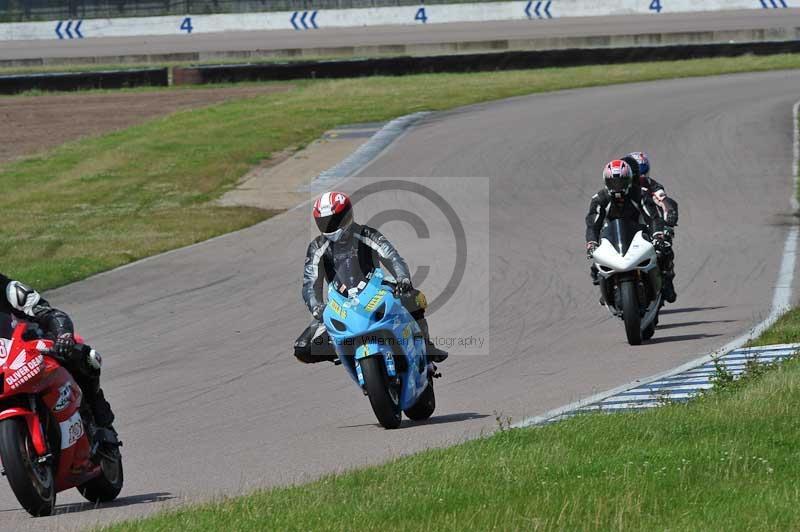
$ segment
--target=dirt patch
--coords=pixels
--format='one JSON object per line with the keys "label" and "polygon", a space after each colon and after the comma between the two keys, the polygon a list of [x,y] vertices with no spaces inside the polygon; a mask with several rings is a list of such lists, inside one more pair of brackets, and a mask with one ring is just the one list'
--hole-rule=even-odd
{"label": "dirt patch", "polygon": [[30,97],[0,97],[0,163],[36,153],[82,137],[101,134],[138,124],[155,117],[164,115],[180,110],[205,106],[233,99],[252,97],[269,93],[287,91],[291,86],[236,87],[217,89],[195,89],[120,93],[70,94],[49,95]]}
{"label": "dirt patch", "polygon": [[307,191],[306,187],[321,173],[337,164],[355,151],[380,129],[383,124],[364,124],[344,127],[326,132],[322,137],[301,151],[288,150],[271,158],[260,165],[244,176],[236,188],[227,192],[217,203],[224,206],[247,206],[270,210],[281,210],[291,208],[312,197],[314,193]]}

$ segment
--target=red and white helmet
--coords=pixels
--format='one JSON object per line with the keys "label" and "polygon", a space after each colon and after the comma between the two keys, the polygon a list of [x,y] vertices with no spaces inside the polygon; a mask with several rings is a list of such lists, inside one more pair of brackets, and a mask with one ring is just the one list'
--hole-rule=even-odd
{"label": "red and white helmet", "polygon": [[340,240],[352,223],[353,219],[352,205],[350,199],[346,194],[335,191],[325,193],[316,200],[313,207],[313,217],[318,228],[325,237],[334,242]]}
{"label": "red and white helmet", "polygon": [[620,201],[624,200],[628,193],[632,184],[633,174],[631,167],[625,161],[619,160],[613,160],[607,164],[603,172],[603,176],[606,188],[609,193],[616,201]]}

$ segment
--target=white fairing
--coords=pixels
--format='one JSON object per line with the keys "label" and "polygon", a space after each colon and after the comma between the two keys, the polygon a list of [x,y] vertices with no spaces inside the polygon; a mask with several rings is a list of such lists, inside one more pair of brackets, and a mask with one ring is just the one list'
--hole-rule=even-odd
{"label": "white fairing", "polygon": [[654,246],[642,237],[642,231],[638,231],[634,237],[626,254],[622,255],[608,239],[602,239],[600,246],[595,250],[593,257],[600,275],[606,278],[617,273],[639,270],[647,272],[657,266],[657,257]]}
{"label": "white fairing", "polygon": [[[620,254],[611,242],[604,238],[593,254],[594,262],[598,269],[599,275],[606,279],[625,272],[638,271],[649,274],[654,268],[658,268],[657,256],[654,246],[642,236],[642,231],[638,231],[634,237],[625,255]],[[657,316],[660,308],[662,296],[659,292],[655,299],[649,302],[641,321],[642,330],[648,327]],[[605,302],[606,307],[616,316],[622,317],[621,309],[616,309],[613,302]]]}

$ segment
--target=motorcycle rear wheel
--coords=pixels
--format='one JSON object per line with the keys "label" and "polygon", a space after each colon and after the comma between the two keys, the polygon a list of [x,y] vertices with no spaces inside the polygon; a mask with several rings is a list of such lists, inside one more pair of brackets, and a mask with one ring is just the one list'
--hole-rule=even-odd
{"label": "motorcycle rear wheel", "polygon": [[118,451],[114,453],[114,459],[103,457],[101,463],[101,474],[97,477],[86,482],[78,487],[79,491],[84,498],[93,503],[107,502],[114,501],[122,490],[124,478],[121,454]]}
{"label": "motorcycle rear wheel", "polygon": [[419,421],[428,419],[433,413],[436,407],[435,394],[433,385],[433,381],[429,376],[428,385],[413,406],[404,411],[407,417],[412,420]]}
{"label": "motorcycle rear wheel", "polygon": [[25,421],[21,418],[10,418],[0,422],[0,454],[7,479],[18,501],[28,513],[35,517],[51,515],[54,509],[56,497],[54,476],[51,463],[46,462],[38,463],[32,440]]}
{"label": "motorcycle rear wheel", "polygon": [[387,376],[382,357],[370,356],[359,361],[365,383],[365,388],[374,413],[380,424],[387,429],[394,429],[400,426],[402,418],[402,412],[400,407],[399,390],[393,390]]}
{"label": "motorcycle rear wheel", "polygon": [[619,287],[621,294],[623,316],[628,343],[631,345],[640,345],[642,342],[641,319],[637,294],[636,287],[633,281],[628,280],[621,283]]}

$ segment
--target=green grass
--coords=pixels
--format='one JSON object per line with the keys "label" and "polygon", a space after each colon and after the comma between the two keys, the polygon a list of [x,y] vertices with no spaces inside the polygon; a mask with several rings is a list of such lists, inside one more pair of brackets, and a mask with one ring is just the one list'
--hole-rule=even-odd
{"label": "green grass", "polygon": [[796,530],[800,528],[800,493],[797,482],[800,471],[800,417],[800,361],[792,361],[770,372],[684,405],[675,404],[642,413],[582,416],[541,428],[505,431],[443,450],[432,450],[377,467],[326,477],[311,484],[268,491],[206,505],[192,506],[146,519],[110,526],[111,531],[231,530],[644,530],[703,531]]}
{"label": "green grass", "polygon": [[772,326],[757,339],[748,343],[748,346],[759,346],[788,343],[800,343],[800,308],[795,308],[785,314]]}
{"label": "green grass", "polygon": [[251,168],[270,154],[311,142],[327,129],[349,123],[379,121],[422,110],[441,110],[484,101],[553,90],[649,80],[754,71],[800,68],[800,55],[769,56],[468,74],[429,75],[296,82],[291,90],[179,113],[122,131],[67,144],[48,153],[0,166],[0,180],[3,184],[5,216],[0,232],[1,271],[45,290],[156,253],[197,242],[261,221],[274,213],[244,208],[220,208],[208,203],[228,190]]}

